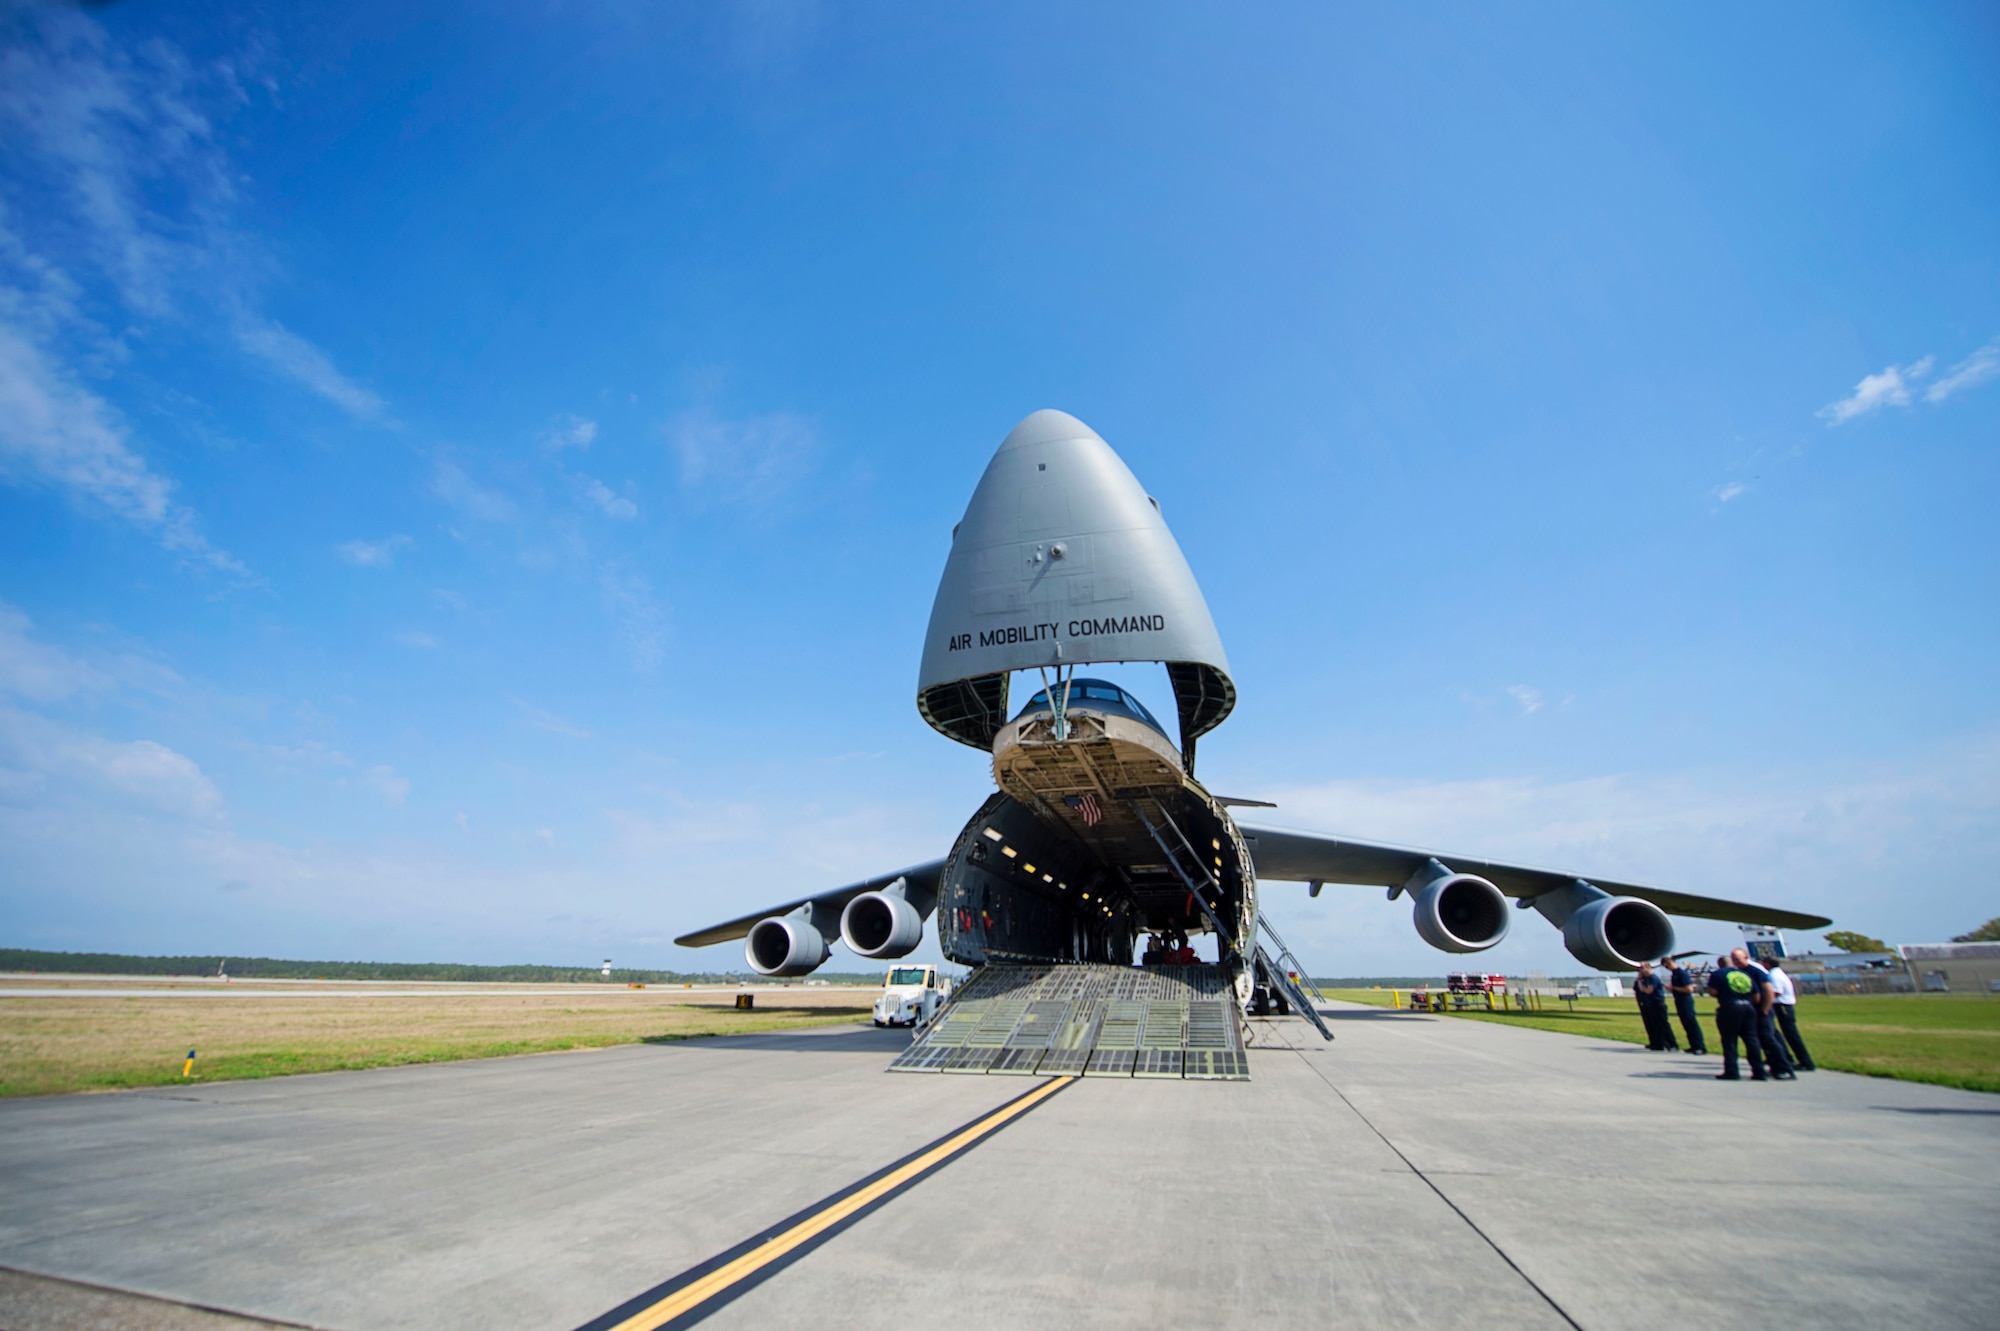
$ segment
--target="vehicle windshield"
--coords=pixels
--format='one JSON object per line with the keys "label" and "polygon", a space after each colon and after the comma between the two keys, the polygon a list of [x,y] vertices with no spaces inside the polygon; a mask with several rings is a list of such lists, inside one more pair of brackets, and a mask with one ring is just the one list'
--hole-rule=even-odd
{"label": "vehicle windshield", "polygon": [[925,969],[921,967],[904,967],[892,969],[887,982],[889,986],[915,985],[920,986],[924,984],[925,976]]}
{"label": "vehicle windshield", "polygon": [[[1110,682],[1092,679],[1077,679],[1071,683],[1067,703],[1072,709],[1083,708],[1121,715],[1140,721],[1162,734],[1167,734],[1161,725],[1136,697]],[[1051,710],[1047,690],[1042,688],[1033,694],[1015,720],[1034,712]]]}

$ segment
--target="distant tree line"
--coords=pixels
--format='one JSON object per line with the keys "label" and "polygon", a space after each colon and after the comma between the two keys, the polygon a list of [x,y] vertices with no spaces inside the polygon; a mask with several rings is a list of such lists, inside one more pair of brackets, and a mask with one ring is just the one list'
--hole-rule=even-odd
{"label": "distant tree line", "polygon": [[[294,960],[255,957],[191,956],[139,956],[119,954],[56,952],[0,947],[0,971],[175,976],[214,976],[225,964],[228,975],[239,978],[474,982],[606,983],[601,967],[531,965],[477,965],[454,963],[402,963]],[[611,984],[665,984],[739,982],[773,983],[761,977],[748,977],[735,973],[683,973],[660,970],[613,968],[608,979]],[[879,975],[826,974],[813,977],[836,983],[880,983]]]}
{"label": "distant tree line", "polygon": [[[1824,936],[1828,945],[1840,951],[1851,953],[1864,952],[1885,952],[1894,950],[1884,941],[1861,933],[1849,931],[1827,931]],[[1951,937],[1951,942],[1964,943],[2000,941],[2000,917],[1995,917],[1969,932]]]}

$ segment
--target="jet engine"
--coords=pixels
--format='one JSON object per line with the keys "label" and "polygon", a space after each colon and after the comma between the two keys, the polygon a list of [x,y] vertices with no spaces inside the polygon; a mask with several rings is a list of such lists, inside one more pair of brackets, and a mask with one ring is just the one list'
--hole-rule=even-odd
{"label": "jet engine", "polygon": [[1451,953],[1471,953],[1491,948],[1506,938],[1510,925],[1507,898],[1493,883],[1471,874],[1451,874],[1438,877],[1414,894],[1414,924],[1422,939],[1434,947]]}
{"label": "jet engine", "polygon": [[906,956],[922,942],[924,928],[922,915],[899,891],[892,890],[864,892],[848,902],[841,916],[840,931],[843,943],[858,956],[870,959],[892,959]]}
{"label": "jet engine", "polygon": [[1657,960],[1675,949],[1675,930],[1665,913],[1654,904],[1635,897],[1606,897],[1579,906],[1561,925],[1565,948],[1578,960],[1591,967],[1606,970],[1634,970],[1641,961]]}
{"label": "jet engine", "polygon": [[752,927],[747,937],[745,947],[746,960],[752,969],[764,976],[797,976],[809,973],[824,963],[829,954],[829,943],[815,926],[802,916],[796,914],[763,919]]}

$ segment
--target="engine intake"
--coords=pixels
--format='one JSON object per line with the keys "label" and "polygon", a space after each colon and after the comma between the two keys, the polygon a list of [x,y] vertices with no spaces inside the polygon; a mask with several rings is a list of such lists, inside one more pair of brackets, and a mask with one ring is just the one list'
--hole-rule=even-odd
{"label": "engine intake", "polygon": [[841,938],[848,948],[859,956],[870,959],[893,959],[903,957],[915,949],[923,939],[923,919],[915,907],[899,893],[872,891],[855,896],[843,910],[840,923]]}
{"label": "engine intake", "polygon": [[1451,953],[1467,953],[1487,950],[1505,939],[1510,927],[1507,898],[1493,883],[1471,874],[1451,874],[1436,879],[1415,893],[1414,923],[1419,935],[1432,946]]}
{"label": "engine intake", "polygon": [[786,977],[808,974],[826,961],[830,951],[827,941],[816,927],[803,918],[794,915],[763,919],[752,927],[746,939],[745,949],[746,961],[760,975]]}
{"label": "engine intake", "polygon": [[1675,947],[1675,930],[1665,913],[1653,903],[1635,897],[1604,898],[1582,905],[1562,925],[1565,949],[1586,965],[1605,970],[1633,970],[1642,961],[1656,960],[1671,953]]}

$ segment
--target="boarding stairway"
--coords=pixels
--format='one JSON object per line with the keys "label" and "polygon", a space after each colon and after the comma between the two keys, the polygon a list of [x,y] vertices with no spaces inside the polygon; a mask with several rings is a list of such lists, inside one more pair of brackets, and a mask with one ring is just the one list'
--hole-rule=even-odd
{"label": "boarding stairway", "polygon": [[[1150,818],[1136,798],[1130,800],[1132,809],[1227,949],[1241,953],[1239,944],[1210,903],[1210,895],[1221,901],[1221,888],[1213,873],[1163,805],[1157,808],[1159,823]],[[1268,918],[1260,912],[1257,920],[1279,951],[1275,960],[1256,939],[1243,940],[1254,946],[1255,957],[1270,981],[1293,1009],[1308,1019],[1328,1042],[1334,1038],[1312,1001],[1307,998],[1301,984],[1323,1004],[1326,1000]]]}
{"label": "boarding stairway", "polygon": [[1228,950],[1236,951],[1237,941],[1217,913],[1210,899],[1221,900],[1221,886],[1210,869],[1163,805],[1156,804],[1158,823],[1148,816],[1137,797],[1127,796],[1130,807],[1208,922]]}
{"label": "boarding stairway", "polygon": [[1134,967],[1096,964],[1026,965],[991,963],[974,973],[888,1070],[898,1072],[1004,1075],[1076,1075],[1172,1079],[1249,1080],[1242,1025],[1228,968],[1212,966]]}
{"label": "boarding stairway", "polygon": [[1259,943],[1257,955],[1272,983],[1278,986],[1292,1007],[1310,1020],[1328,1041],[1334,1038],[1314,1004],[1307,999],[1308,992],[1319,1004],[1329,1001],[1291,950],[1268,917],[1259,912],[1259,924],[1278,950],[1275,960]]}

